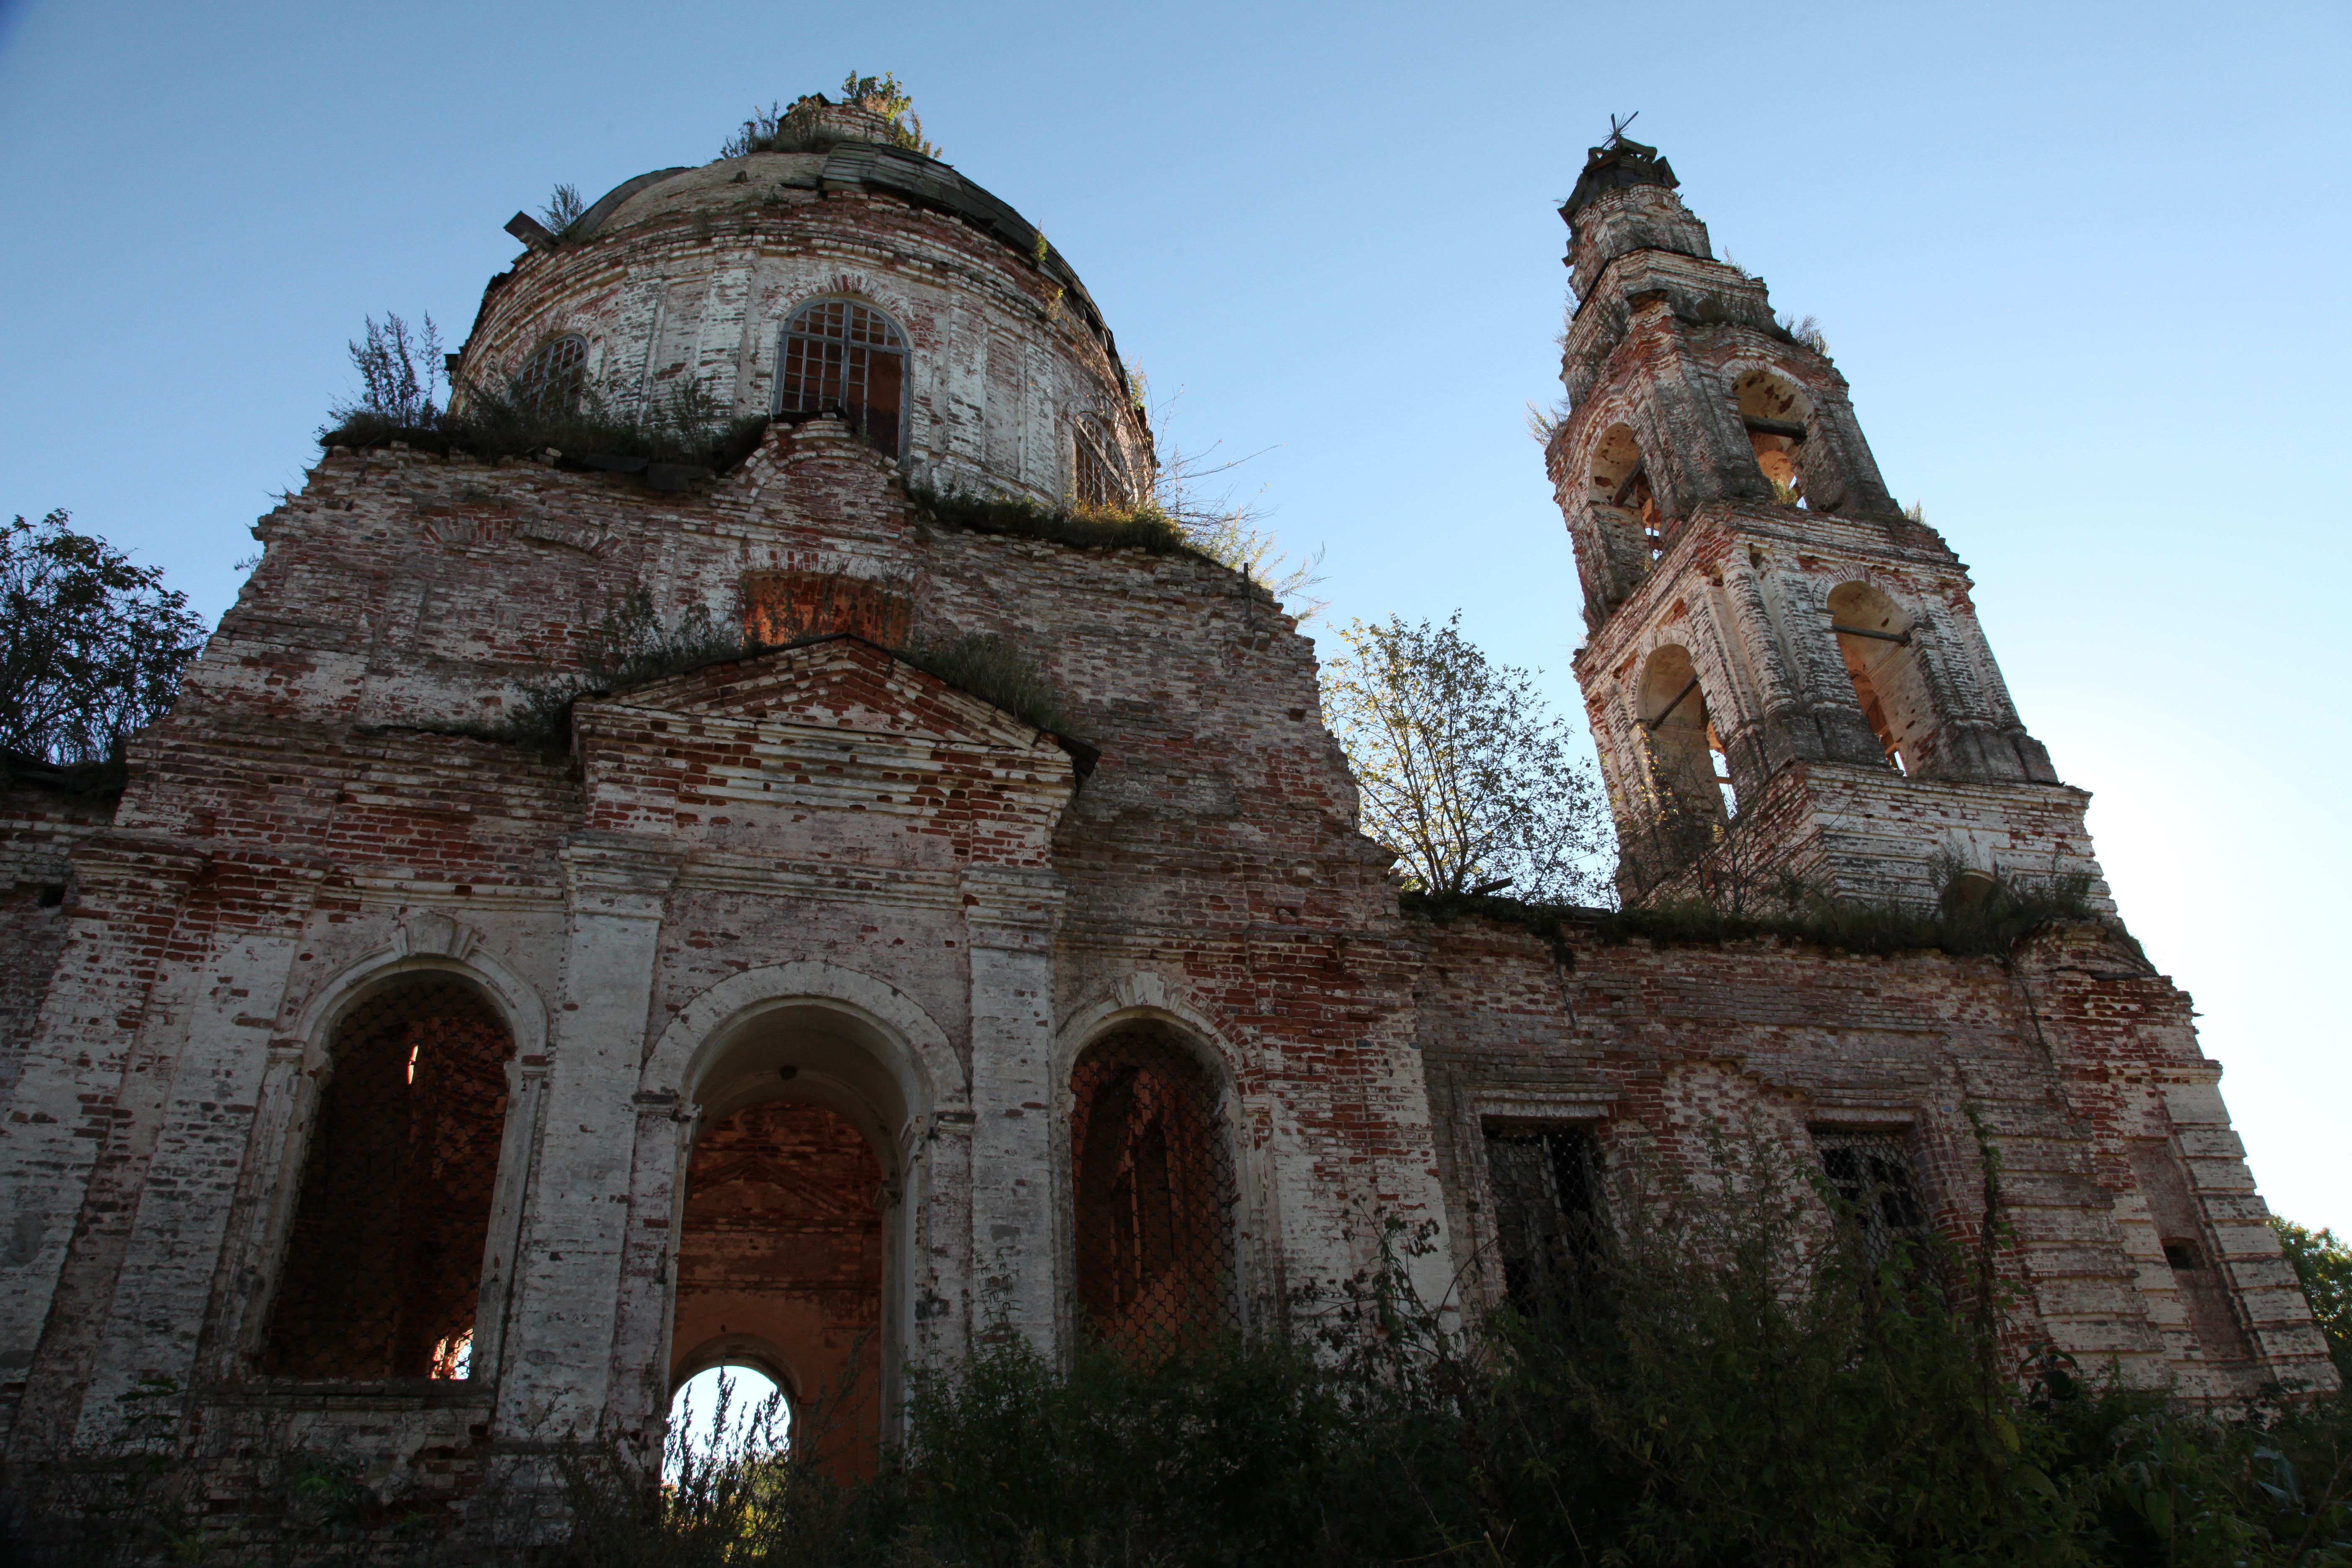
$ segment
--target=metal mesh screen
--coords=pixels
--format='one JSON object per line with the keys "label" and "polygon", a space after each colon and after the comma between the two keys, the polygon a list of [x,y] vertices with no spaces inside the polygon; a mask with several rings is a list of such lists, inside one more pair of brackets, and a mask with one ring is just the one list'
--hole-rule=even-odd
{"label": "metal mesh screen", "polygon": [[514,1051],[511,1033],[472,984],[438,976],[404,981],[363,1001],[339,1026],[305,1161],[300,1194],[263,1359],[265,1372],[289,1376],[356,1380],[467,1376],[507,1100],[506,1063]]}
{"label": "metal mesh screen", "polygon": [[568,414],[575,408],[585,383],[586,340],[579,334],[568,334],[546,342],[532,353],[515,380],[519,400],[532,412],[544,416]]}
{"label": "metal mesh screen", "polygon": [[1209,1074],[1183,1047],[1154,1031],[1132,1030],[1111,1035],[1088,1048],[1073,1071],[1073,1152],[1076,1279],[1078,1300],[1095,1331],[1129,1352],[1172,1344],[1235,1323],[1233,1153],[1219,1112],[1220,1093]]}
{"label": "metal mesh screen", "polygon": [[1918,1187],[1906,1139],[1899,1134],[1816,1131],[1812,1135],[1829,1183],[1848,1211],[1844,1216],[1855,1228],[1864,1251],[1873,1266],[1888,1258],[1900,1240],[1920,1237],[1926,1230],[1926,1215],[1917,1196]]}
{"label": "metal mesh screen", "polygon": [[841,413],[882,452],[896,455],[899,449],[905,343],[895,326],[883,315],[854,301],[820,301],[803,308],[787,322],[782,347],[779,383],[779,408],[781,412]]}
{"label": "metal mesh screen", "polygon": [[1577,1126],[1493,1128],[1485,1136],[1497,1247],[1508,1299],[1525,1310],[1570,1283],[1579,1266],[1591,1257],[1604,1235],[1599,1143],[1591,1129]]}

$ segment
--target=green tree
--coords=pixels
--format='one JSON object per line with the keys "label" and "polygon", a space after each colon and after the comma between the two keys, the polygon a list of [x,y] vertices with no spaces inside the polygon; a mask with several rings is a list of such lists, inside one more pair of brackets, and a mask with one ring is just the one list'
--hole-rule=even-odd
{"label": "green tree", "polygon": [[2275,1215],[2269,1221],[2305,1294],[2315,1318],[2342,1373],[2352,1382],[2352,1245],[2338,1238],[2330,1227],[2315,1231]]}
{"label": "green tree", "polygon": [[162,570],[139,566],[101,539],[71,531],[68,512],[58,509],[33,524],[19,516],[0,533],[0,749],[61,765],[109,761],[130,733],[161,717],[173,705],[184,668],[201,647],[206,624],[187,608],[185,595],[163,588]]}
{"label": "green tree", "polygon": [[1604,801],[1589,765],[1575,755],[1570,725],[1551,712],[1536,688],[1533,671],[1495,664],[1460,634],[1458,612],[1443,626],[1353,622],[1339,633],[1349,652],[1322,667],[1324,716],[1342,743],[1361,789],[1363,829],[1406,861],[1408,887],[1440,894],[1492,892],[1508,886],[1517,897],[1540,900],[1603,900],[1609,885],[1597,868],[1611,837]]}

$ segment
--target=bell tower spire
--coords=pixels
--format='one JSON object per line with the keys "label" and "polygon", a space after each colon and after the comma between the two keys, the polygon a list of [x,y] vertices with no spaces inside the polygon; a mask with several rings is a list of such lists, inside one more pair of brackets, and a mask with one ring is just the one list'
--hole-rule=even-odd
{"label": "bell tower spire", "polygon": [[1575,547],[1589,637],[1575,663],[1625,853],[1620,885],[1627,897],[1719,885],[1766,865],[1846,896],[1934,900],[1961,869],[2018,881],[2084,875],[2105,896],[2083,819],[2088,795],[2060,783],[2044,749],[2022,727],[1975,616],[1967,570],[1938,535],[1892,500],[1819,333],[1776,320],[1763,281],[1713,255],[1706,226],[1682,204],[1670,163],[1613,123],[1563,206],[1574,302],[1561,368],[1570,408],[1547,446],[1547,466]]}

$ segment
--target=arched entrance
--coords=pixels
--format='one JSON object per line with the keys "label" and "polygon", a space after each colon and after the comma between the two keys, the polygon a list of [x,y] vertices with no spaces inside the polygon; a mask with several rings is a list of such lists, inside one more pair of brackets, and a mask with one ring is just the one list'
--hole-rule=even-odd
{"label": "arched entrance", "polygon": [[713,1044],[695,1097],[703,1110],[687,1163],[677,1247],[668,1382],[672,1389],[712,1365],[751,1366],[773,1380],[790,1403],[793,1447],[804,1457],[854,1473],[867,1468],[877,1449],[901,1344],[896,1319],[903,1289],[900,1129],[906,1124],[905,1095],[887,1065],[893,1047],[868,1018],[818,1002],[795,1002],[754,1013]]}

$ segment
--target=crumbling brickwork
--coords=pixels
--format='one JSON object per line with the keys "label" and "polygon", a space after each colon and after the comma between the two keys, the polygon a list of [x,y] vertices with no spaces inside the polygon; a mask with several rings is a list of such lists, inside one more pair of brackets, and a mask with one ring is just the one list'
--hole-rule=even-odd
{"label": "crumbling brickwork", "polygon": [[[828,414],[778,419],[740,467],[700,478],[406,448],[332,449],[257,530],[266,553],[106,815],[11,795],[17,888],[4,915],[19,1068],[0,1132],[0,1360],[14,1454],[100,1433],[137,1379],[167,1376],[184,1391],[190,1450],[233,1491],[237,1456],[279,1439],[366,1456],[384,1486],[457,1497],[478,1458],[593,1435],[655,1442],[677,1381],[714,1361],[772,1368],[803,1398],[861,1357],[864,1432],[889,1429],[909,1365],[947,1363],[985,1331],[1066,1345],[1080,1312],[1127,1310],[1100,1270],[1250,1329],[1373,1261],[1382,1216],[1433,1224],[1441,1246],[1411,1262],[1426,1296],[1500,1294],[1486,1137],[1563,1129],[1559,1145],[1702,1162],[1711,1127],[1755,1126],[1809,1160],[1818,1135],[1872,1135],[1905,1151],[1925,1222],[1971,1237],[1984,1218],[1976,1114],[2000,1152],[2031,1331],[2146,1380],[2226,1395],[2270,1378],[2333,1379],[2268,1230],[2181,995],[2104,924],[2047,928],[2005,962],[1926,952],[1864,959],[1761,939],[1684,948],[1407,914],[1318,707],[1313,647],[1262,587],[1200,556],[961,531],[919,504],[914,481],[1055,497],[1076,486],[1074,428],[1150,462],[1099,318],[1034,231],[941,165],[849,142],[827,154],[761,154],[630,183],[493,288],[464,362],[488,378],[568,332],[601,385],[684,377],[735,414],[766,408],[782,322],[812,300],[855,298],[894,320],[906,342],[906,440],[889,452]],[[1572,208],[1580,307],[1566,369],[1574,408],[1551,450],[1594,627],[1579,664],[1631,862],[1646,850],[1663,769],[1727,763],[1738,820],[1780,860],[1853,889],[1934,899],[1942,868],[2097,878],[2081,812],[2010,708],[1950,552],[1890,505],[1826,358],[1772,331],[1761,287],[1714,261],[1660,162],[1604,149]],[[499,737],[531,684],[584,665],[603,616],[639,594],[669,623],[698,611],[763,647],[580,700],[554,737]],[[315,1283],[337,1215],[413,1238],[417,1207],[462,1218],[476,1265],[435,1274],[377,1334]],[[424,1116],[362,1010],[398,986],[458,987],[479,1006],[463,1128]],[[367,1076],[404,1107],[398,1201],[338,1199],[325,1140]],[[980,637],[1033,665],[1061,710],[1053,734],[899,656]],[[1112,1119],[1089,1051],[1152,1041],[1166,1082]],[[463,1152],[464,1203],[422,1178]],[[1126,1221],[1088,1239],[1079,1198]]]}

